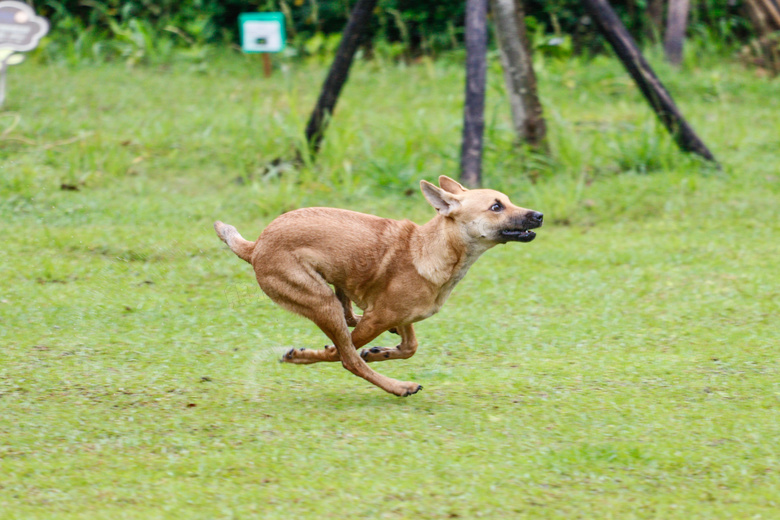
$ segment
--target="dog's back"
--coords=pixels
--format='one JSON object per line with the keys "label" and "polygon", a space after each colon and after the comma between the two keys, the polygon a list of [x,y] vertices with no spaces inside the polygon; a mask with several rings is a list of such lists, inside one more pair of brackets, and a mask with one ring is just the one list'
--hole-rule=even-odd
{"label": "dog's back", "polygon": [[247,241],[240,236],[234,227],[218,222],[214,225],[217,233],[239,257],[253,264],[258,278],[273,276],[275,271],[284,269],[293,263],[306,265],[320,274],[329,283],[349,289],[355,283],[362,285],[385,278],[387,270],[398,269],[400,265],[411,266],[408,243],[417,225],[407,220],[399,221],[342,209],[314,207],[299,209],[283,214],[269,224],[255,243]]}
{"label": "dog's back", "polygon": [[402,265],[410,265],[408,241],[417,225],[409,221],[397,221],[351,211],[331,208],[304,208],[287,213],[277,218],[263,231],[256,243],[254,268],[258,276],[269,276],[282,265],[294,262],[310,266],[320,274],[328,283],[361,293],[366,289],[365,285],[388,279],[387,271]]}

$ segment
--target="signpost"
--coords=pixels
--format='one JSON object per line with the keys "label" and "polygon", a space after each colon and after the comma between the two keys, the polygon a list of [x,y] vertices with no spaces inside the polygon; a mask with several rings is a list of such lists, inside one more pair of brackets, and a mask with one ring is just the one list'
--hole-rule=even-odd
{"label": "signpost", "polygon": [[271,62],[268,53],[275,53],[280,52],[285,48],[286,42],[284,13],[279,12],[269,12],[265,13],[243,13],[239,15],[239,22],[242,51],[248,53],[263,53],[264,77],[271,77]]}
{"label": "signpost", "polygon": [[48,32],[49,24],[47,20],[36,15],[30,6],[21,2],[10,0],[2,0],[0,4],[0,106],[4,102],[5,94],[6,69],[8,65],[17,64],[23,62],[24,56],[15,52],[27,51],[31,50],[37,46],[41,38]]}

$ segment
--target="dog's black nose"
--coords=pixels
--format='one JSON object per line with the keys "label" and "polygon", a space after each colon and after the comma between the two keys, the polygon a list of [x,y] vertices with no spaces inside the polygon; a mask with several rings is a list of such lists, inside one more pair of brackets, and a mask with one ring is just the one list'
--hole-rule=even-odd
{"label": "dog's black nose", "polygon": [[533,222],[538,224],[542,224],[543,220],[543,214],[535,211],[530,214],[530,218]]}

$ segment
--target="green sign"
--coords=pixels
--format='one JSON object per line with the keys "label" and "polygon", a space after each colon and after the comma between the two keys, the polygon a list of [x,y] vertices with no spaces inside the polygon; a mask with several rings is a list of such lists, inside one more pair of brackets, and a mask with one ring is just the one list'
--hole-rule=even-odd
{"label": "green sign", "polygon": [[239,21],[242,51],[249,53],[269,53],[282,51],[285,46],[285,21],[284,14],[280,12],[270,12],[266,13],[243,13],[239,15]]}

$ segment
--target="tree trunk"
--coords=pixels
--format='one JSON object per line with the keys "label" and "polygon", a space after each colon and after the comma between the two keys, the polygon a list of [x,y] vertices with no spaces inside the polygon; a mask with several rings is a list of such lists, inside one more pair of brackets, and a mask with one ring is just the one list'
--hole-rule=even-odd
{"label": "tree trunk", "polygon": [[661,121],[671,134],[682,150],[695,153],[711,161],[716,159],[683,117],[670,95],[642,55],[636,44],[606,0],[582,0],[587,9],[622,62]]}
{"label": "tree trunk", "polygon": [[464,119],[461,154],[461,167],[460,178],[463,183],[471,187],[478,187],[481,181],[482,146],[484,127],[484,114],[486,71],[487,33],[487,0],[466,0],[465,34],[466,54],[466,80],[464,110]]}
{"label": "tree trunk", "polygon": [[526,32],[522,0],[490,0],[495,23],[506,87],[509,94],[513,123],[517,136],[521,142],[526,142],[535,148],[543,145],[546,133],[546,125],[542,113],[542,107],[538,97],[536,77],[533,67],[531,49]]}
{"label": "tree trunk", "polygon": [[690,4],[689,0],[670,0],[667,15],[667,25],[664,43],[664,48],[667,61],[678,67],[682,62],[682,53]]}
{"label": "tree trunk", "polygon": [[663,18],[664,0],[649,0],[646,9],[648,20],[647,34],[653,43],[659,40],[663,31]]}
{"label": "tree trunk", "polygon": [[319,150],[328,121],[333,112],[341,90],[348,78],[349,70],[359,43],[368,26],[376,4],[378,0],[358,0],[353,9],[348,22],[343,32],[340,44],[316,105],[307,125],[305,133],[310,152],[315,155]]}
{"label": "tree trunk", "polygon": [[775,0],[747,0],[745,8],[757,35],[754,45],[761,57],[760,64],[770,70],[773,75],[780,73],[780,37],[772,35],[780,28],[780,3]]}

